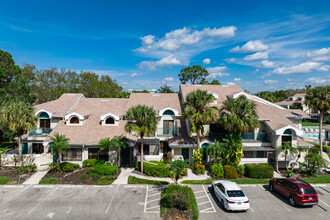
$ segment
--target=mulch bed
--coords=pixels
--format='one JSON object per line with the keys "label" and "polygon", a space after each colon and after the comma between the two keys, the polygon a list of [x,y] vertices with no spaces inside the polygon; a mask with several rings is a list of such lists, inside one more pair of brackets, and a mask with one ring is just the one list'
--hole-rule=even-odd
{"label": "mulch bed", "polygon": [[10,181],[6,184],[21,184],[27,180],[28,178],[34,174],[34,172],[33,172],[22,174],[17,173],[16,168],[14,167],[1,167],[0,170],[0,177],[6,177],[10,179]]}
{"label": "mulch bed", "polygon": [[187,214],[185,213],[179,212],[178,210],[172,209],[164,216],[163,217],[164,220],[189,220],[193,218],[191,216],[187,216]]}
{"label": "mulch bed", "polygon": [[[56,178],[59,185],[60,184],[64,184],[81,185],[94,185],[99,184],[98,181],[99,180],[92,180],[92,178],[88,173],[87,175],[87,170],[91,168],[81,168],[70,172],[62,172],[64,171],[59,172],[55,172],[49,171],[43,178],[43,179]],[[117,178],[121,172],[121,170],[119,167],[118,173],[114,176]]]}

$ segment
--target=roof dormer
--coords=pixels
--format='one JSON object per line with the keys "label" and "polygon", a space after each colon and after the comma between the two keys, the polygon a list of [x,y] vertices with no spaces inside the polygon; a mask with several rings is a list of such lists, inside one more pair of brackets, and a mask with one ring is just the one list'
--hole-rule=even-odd
{"label": "roof dormer", "polygon": [[117,126],[119,125],[120,117],[117,115],[110,112],[100,116],[100,118],[102,126]]}
{"label": "roof dormer", "polygon": [[81,114],[74,112],[73,112],[69,114],[64,117],[65,121],[67,125],[83,125],[84,121],[84,116],[81,115]]}
{"label": "roof dormer", "polygon": [[164,108],[160,110],[159,111],[159,117],[161,117],[165,115],[175,116],[179,117],[177,116],[180,116],[179,111],[175,109],[170,107],[165,107],[167,108]]}

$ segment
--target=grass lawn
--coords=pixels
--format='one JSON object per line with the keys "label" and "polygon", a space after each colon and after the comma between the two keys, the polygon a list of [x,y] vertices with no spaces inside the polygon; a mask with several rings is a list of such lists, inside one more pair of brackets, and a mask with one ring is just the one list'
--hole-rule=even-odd
{"label": "grass lawn", "polygon": [[170,183],[166,181],[160,181],[150,180],[142,179],[130,176],[129,176],[128,180],[128,184],[143,184],[158,185],[166,185]]}
{"label": "grass lawn", "polygon": [[330,183],[330,175],[323,175],[321,176],[316,177],[302,178],[302,180],[304,180],[305,182],[312,183]]}
{"label": "grass lawn", "polygon": [[[269,179],[229,179],[229,181],[235,182],[239,184],[267,184],[269,183]],[[203,184],[207,185],[208,184],[212,184],[213,181],[217,181],[214,179],[207,179],[203,180],[185,180],[180,183],[187,184]]]}
{"label": "grass lawn", "polygon": [[49,178],[47,179],[41,179],[39,182],[39,184],[57,184],[58,182],[56,178]]}
{"label": "grass lawn", "polygon": [[0,185],[5,184],[10,181],[10,179],[6,177],[0,177]]}
{"label": "grass lawn", "polygon": [[[311,122],[302,122],[302,126],[319,126],[319,123]],[[324,123],[321,125],[325,126],[328,125]]]}

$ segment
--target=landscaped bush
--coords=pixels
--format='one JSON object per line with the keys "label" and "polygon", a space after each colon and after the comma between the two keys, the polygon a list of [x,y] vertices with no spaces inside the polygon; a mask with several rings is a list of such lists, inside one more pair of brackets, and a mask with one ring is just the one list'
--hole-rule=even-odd
{"label": "landscaped bush", "polygon": [[98,165],[90,169],[86,172],[91,175],[95,175],[95,173],[101,176],[112,176],[118,173],[118,168],[117,166],[113,166],[109,164],[105,164],[101,165]]}
{"label": "landscaped bush", "polygon": [[190,218],[188,219],[198,219],[198,211],[197,204],[194,193],[193,192],[191,188],[187,186],[177,185],[171,185],[168,187],[163,189],[161,195],[161,206],[162,212],[163,214],[167,214],[169,210],[173,209],[186,213]]}
{"label": "landscaped bush", "polygon": [[236,168],[234,166],[226,165],[224,167],[224,177],[227,179],[234,179],[238,177],[238,174]]}
{"label": "landscaped bush", "polygon": [[198,175],[199,174],[205,174],[205,165],[197,164],[195,164],[194,166],[193,173]]}
{"label": "landscaped bush", "polygon": [[271,178],[273,177],[274,169],[270,164],[266,164],[266,163],[264,164],[245,164],[246,170],[246,176],[252,178],[261,178],[259,179],[266,178]]}
{"label": "landscaped bush", "polygon": [[50,178],[48,179],[43,179],[39,181],[39,184],[54,184],[58,183],[56,178]]}
{"label": "landscaped bush", "polygon": [[211,168],[212,172],[212,178],[218,179],[219,178],[223,178],[224,176],[224,171],[223,166],[219,163],[215,163],[214,166],[213,164]]}
{"label": "landscaped bush", "polygon": [[20,166],[16,168],[16,171],[19,173],[24,173],[35,172],[37,168],[38,167],[34,164],[30,164],[32,165],[21,166],[23,167]]}
{"label": "landscaped bush", "polygon": [[[330,153],[330,146],[324,145],[322,145],[323,151],[323,152]],[[312,143],[316,146],[312,147],[314,148],[316,152],[320,151],[320,145],[317,143]]]}
{"label": "landscaped bush", "polygon": [[244,176],[245,174],[245,169],[243,165],[238,165],[237,167],[237,171],[239,176]]}
{"label": "landscaped bush", "polygon": [[64,162],[59,165],[61,171],[68,172],[72,171],[77,168],[79,168],[81,167],[77,164],[72,163],[68,162]]}
{"label": "landscaped bush", "polygon": [[183,170],[181,176],[187,176],[188,174],[188,169],[187,168]]}
{"label": "landscaped bush", "polygon": [[10,181],[10,179],[6,177],[0,177],[0,185],[5,184]]}
{"label": "landscaped bush", "polygon": [[88,160],[84,160],[82,163],[82,166],[85,167],[95,167],[96,165],[100,165],[105,164],[105,161],[100,159],[86,159]]}
{"label": "landscaped bush", "polygon": [[[144,162],[143,165],[143,173],[146,175],[156,177],[169,177],[170,175],[170,169],[168,165],[164,163],[160,163],[157,165],[148,162]],[[137,162],[136,165],[136,169],[139,171],[141,171],[141,162]]]}

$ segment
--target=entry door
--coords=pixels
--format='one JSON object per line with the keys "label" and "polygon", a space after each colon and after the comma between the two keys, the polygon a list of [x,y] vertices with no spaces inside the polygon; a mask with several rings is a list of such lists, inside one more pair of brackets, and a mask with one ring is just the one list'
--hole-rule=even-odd
{"label": "entry door", "polygon": [[184,159],[185,160],[189,160],[189,148],[182,148],[182,155]]}
{"label": "entry door", "polygon": [[40,119],[40,127],[43,128],[50,128],[50,119]]}
{"label": "entry door", "polygon": [[126,167],[131,166],[131,148],[129,147],[125,147],[127,148],[121,149],[121,165],[122,167]]}

